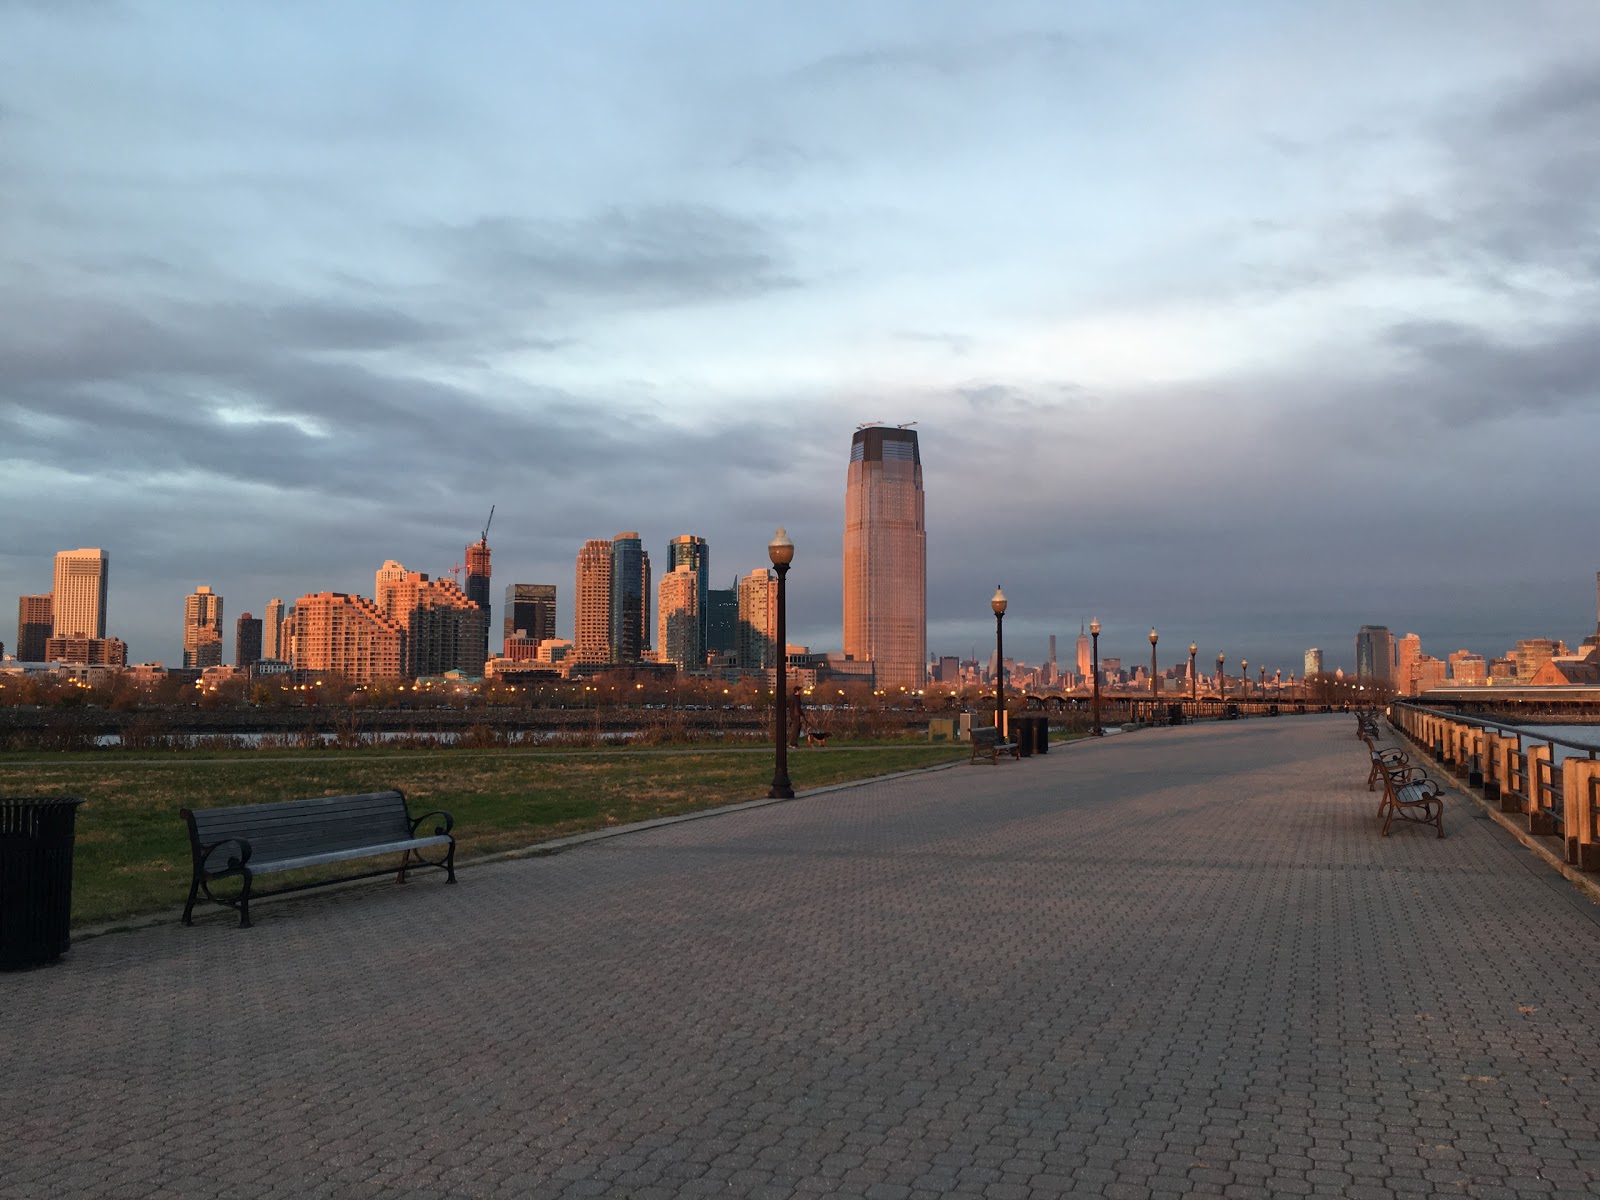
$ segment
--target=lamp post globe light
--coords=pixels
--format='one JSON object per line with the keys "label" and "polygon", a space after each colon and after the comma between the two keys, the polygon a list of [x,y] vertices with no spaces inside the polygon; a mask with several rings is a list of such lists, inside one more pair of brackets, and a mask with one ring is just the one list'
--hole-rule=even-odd
{"label": "lamp post globe light", "polygon": [[1098,662],[1098,637],[1102,627],[1096,618],[1091,620],[1089,628],[1092,640],[1092,696],[1093,736],[1099,737],[1103,735],[1100,718],[1100,686]]}
{"label": "lamp post globe light", "polygon": [[1005,674],[1003,651],[1002,625],[1007,606],[1007,600],[998,584],[997,589],[991,600],[991,606],[996,618],[996,694],[995,725],[997,737],[1004,738],[1003,725]]}
{"label": "lamp post globe light", "polygon": [[1190,659],[1191,703],[1197,702],[1197,676],[1196,667],[1197,645],[1193,640],[1189,648]]}
{"label": "lamp post globe light", "polygon": [[1157,650],[1158,634],[1156,629],[1152,627],[1149,634],[1152,655],[1150,676],[1151,682],[1152,708],[1150,718],[1153,723],[1156,718],[1155,708],[1159,698],[1159,680],[1157,672]]}
{"label": "lamp post globe light", "polygon": [[776,622],[777,657],[774,713],[776,747],[775,770],[768,798],[793,798],[794,793],[787,769],[787,730],[788,702],[786,672],[787,647],[786,636],[786,575],[794,556],[794,544],[781,526],[769,544],[769,557],[777,573]]}

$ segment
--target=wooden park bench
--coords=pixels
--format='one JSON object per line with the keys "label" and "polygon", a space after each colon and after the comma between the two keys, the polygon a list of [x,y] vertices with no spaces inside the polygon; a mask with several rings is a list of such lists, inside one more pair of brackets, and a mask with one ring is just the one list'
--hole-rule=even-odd
{"label": "wooden park bench", "polygon": [[[407,870],[433,868],[447,871],[447,882],[455,883],[453,821],[448,812],[436,811],[411,818],[403,792],[395,790],[363,795],[325,797],[225,808],[181,810],[190,835],[193,877],[182,921],[191,925],[194,906],[202,891],[207,899],[238,910],[241,927],[250,927],[249,905],[252,898],[283,894],[325,884],[397,873],[397,882],[405,882]],[[384,868],[261,892],[253,889],[256,877],[347,861],[398,854],[398,863]],[[208,885],[218,879],[240,879],[242,888],[236,898],[214,895]],[[443,818],[430,835],[418,836],[418,827],[431,818]],[[443,858],[429,860],[420,852],[432,848],[444,848]]]}
{"label": "wooden park bench", "polygon": [[1375,790],[1377,784],[1386,772],[1411,766],[1408,753],[1398,747],[1387,747],[1378,745],[1374,737],[1363,731],[1361,738],[1368,750],[1371,761],[1368,786],[1370,792]]}
{"label": "wooden park bench", "polygon": [[984,755],[991,764],[998,764],[1000,754],[1008,754],[1013,758],[1020,758],[1019,749],[1015,744],[1003,741],[997,727],[989,726],[974,726],[970,730],[972,750],[969,764],[977,762]]}
{"label": "wooden park bench", "polygon": [[1387,837],[1396,817],[1422,824],[1436,826],[1438,838],[1443,838],[1443,797],[1440,785],[1419,768],[1409,766],[1384,771],[1384,797],[1378,813],[1383,820],[1382,835]]}

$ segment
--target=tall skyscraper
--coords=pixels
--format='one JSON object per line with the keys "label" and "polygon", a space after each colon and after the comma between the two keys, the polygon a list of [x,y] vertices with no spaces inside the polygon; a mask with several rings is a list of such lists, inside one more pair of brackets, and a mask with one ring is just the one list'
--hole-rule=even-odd
{"label": "tall skyscraper", "polygon": [[478,541],[467,546],[465,561],[467,572],[465,592],[466,597],[481,608],[483,615],[481,645],[474,653],[476,664],[471,669],[474,674],[481,674],[484,664],[488,658],[488,635],[491,619],[491,597],[492,553],[487,543],[487,527]]}
{"label": "tall skyscraper", "polygon": [[847,480],[843,564],[843,645],[846,656],[873,662],[879,688],[922,689],[926,677],[926,546],[923,483],[918,437],[912,429],[874,427],[855,431]]}
{"label": "tall skyscraper", "polygon": [[284,602],[279,598],[271,598],[267,604],[263,621],[262,654],[263,658],[273,660],[285,660],[285,653],[281,635],[284,616]]}
{"label": "tall skyscraper", "polygon": [[1356,669],[1358,681],[1364,684],[1385,687],[1393,687],[1395,658],[1393,634],[1386,626],[1362,625],[1356,639]]}
{"label": "tall skyscraper", "polygon": [[24,595],[19,597],[17,635],[15,654],[18,659],[25,662],[44,662],[46,641],[53,635],[52,595]]}
{"label": "tall skyscraper", "polygon": [[574,631],[572,656],[573,662],[593,664],[611,662],[612,543],[601,539],[589,539],[577,555],[574,594]]}
{"label": "tall skyscraper", "polygon": [[221,666],[223,654],[222,628],[223,614],[223,597],[214,593],[210,587],[202,585],[186,598],[183,631],[183,666],[188,669]]}
{"label": "tall skyscraper", "polygon": [[740,667],[755,670],[773,668],[777,666],[776,613],[776,578],[765,568],[757,568],[738,581],[738,662]]}
{"label": "tall skyscraper", "polygon": [[1323,651],[1319,648],[1310,648],[1305,651],[1303,666],[1304,677],[1308,679],[1314,675],[1322,673],[1323,669]]}
{"label": "tall skyscraper", "polygon": [[244,613],[236,621],[236,646],[235,665],[241,669],[252,666],[262,658],[263,634],[264,625],[262,620],[254,617],[249,613]]}
{"label": "tall skyscraper", "polygon": [[54,635],[60,637],[84,636],[101,639],[105,638],[108,585],[109,557],[103,549],[79,549],[59,552],[55,555],[52,611]]}
{"label": "tall skyscraper", "polygon": [[364,597],[331,592],[302,595],[293,606],[287,626],[291,630],[290,658],[297,669],[340,673],[356,684],[401,677],[405,634],[401,625]]}
{"label": "tall skyscraper", "polygon": [[681,562],[661,578],[658,601],[658,648],[661,661],[675,663],[683,670],[698,670],[705,666],[705,655],[700,608],[701,582],[696,571],[685,562]]}
{"label": "tall skyscraper", "polygon": [[536,643],[556,638],[556,585],[514,583],[507,585],[504,596],[504,618],[503,639],[510,640],[521,629]]}
{"label": "tall skyscraper", "polygon": [[651,646],[649,625],[651,577],[649,557],[637,532],[630,531],[617,534],[612,541],[610,650],[612,663],[635,663],[641,661],[645,650]]}
{"label": "tall skyscraper", "polygon": [[1085,629],[1084,625],[1080,622],[1080,633],[1077,638],[1076,645],[1076,655],[1077,673],[1081,679],[1089,679],[1093,671],[1093,657],[1091,640]]}
{"label": "tall skyscraper", "polygon": [[706,645],[709,634],[707,623],[709,612],[709,552],[706,540],[698,536],[686,534],[670,539],[665,571],[671,572],[683,565],[696,572],[698,581],[697,609],[700,626],[700,641],[702,648]]}
{"label": "tall skyscraper", "polygon": [[734,586],[728,589],[707,589],[706,646],[708,653],[721,654],[736,654],[738,647],[738,583],[735,579]]}

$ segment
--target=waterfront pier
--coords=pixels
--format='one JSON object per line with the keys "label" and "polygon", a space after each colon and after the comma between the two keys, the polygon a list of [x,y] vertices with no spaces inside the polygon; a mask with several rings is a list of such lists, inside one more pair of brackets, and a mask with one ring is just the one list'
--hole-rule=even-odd
{"label": "waterfront pier", "polygon": [[245,932],[222,914],[189,929],[168,925],[81,940],[57,967],[0,978],[0,1113],[8,1132],[0,1197],[190,1196],[503,1197],[860,1196],[881,1200],[1095,1196],[1593,1197],[1600,1192],[1599,909],[1459,794],[1447,800],[1444,839],[1406,828],[1384,839],[1352,717],[1310,715],[1153,729],[1063,746],[1025,761],[931,771],[608,838],[559,855],[465,868],[453,889],[424,879],[262,905]]}

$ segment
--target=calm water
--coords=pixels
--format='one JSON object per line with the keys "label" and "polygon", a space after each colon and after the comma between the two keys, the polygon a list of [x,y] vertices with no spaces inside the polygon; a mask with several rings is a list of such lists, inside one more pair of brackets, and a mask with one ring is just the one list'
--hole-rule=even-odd
{"label": "calm water", "polygon": [[[1538,741],[1548,737],[1558,738],[1592,747],[1600,754],[1600,725],[1526,725],[1516,727],[1516,731],[1522,735],[1525,744],[1530,740]],[[1586,752],[1557,744],[1553,749],[1553,762],[1558,763],[1573,755],[1584,757]]]}

